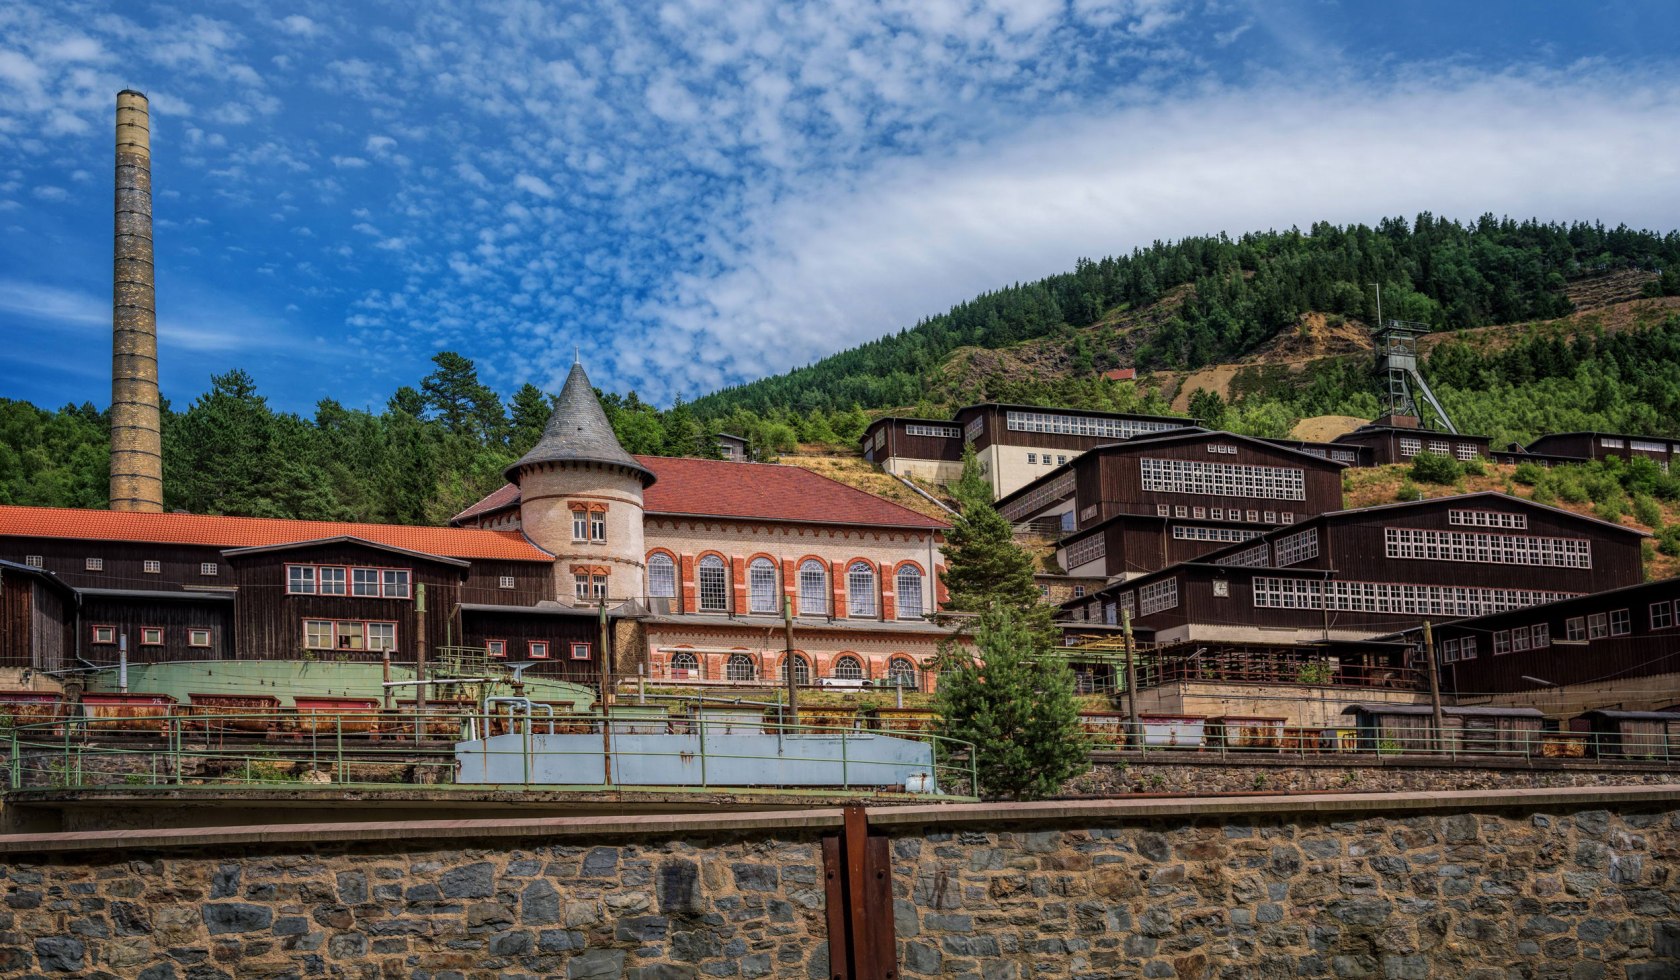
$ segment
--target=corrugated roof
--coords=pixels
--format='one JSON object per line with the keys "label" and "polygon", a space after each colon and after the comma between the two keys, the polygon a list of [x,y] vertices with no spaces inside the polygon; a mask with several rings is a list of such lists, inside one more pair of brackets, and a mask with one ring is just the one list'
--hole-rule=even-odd
{"label": "corrugated roof", "polygon": [[[636,456],[635,460],[659,479],[644,492],[644,508],[647,514],[672,514],[825,524],[858,525],[940,529],[950,525],[898,504],[797,466],[675,457]],[[453,517],[455,523],[518,505],[519,489],[509,483]]]}
{"label": "corrugated roof", "polygon": [[12,536],[134,542],[229,548],[266,546],[345,536],[421,553],[459,558],[553,562],[553,557],[529,542],[518,532],[455,528],[201,515],[118,512],[86,509],[0,506],[0,536]]}

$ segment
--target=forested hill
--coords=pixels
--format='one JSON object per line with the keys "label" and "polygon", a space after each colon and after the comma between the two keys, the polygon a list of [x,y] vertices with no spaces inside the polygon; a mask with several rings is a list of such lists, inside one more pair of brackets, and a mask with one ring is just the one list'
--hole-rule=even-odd
{"label": "forested hill", "polygon": [[[1381,283],[1383,317],[1422,322],[1444,331],[1557,317],[1571,311],[1565,289],[1573,280],[1617,269],[1664,270],[1653,292],[1680,294],[1680,235],[1585,223],[1561,224],[1493,218],[1463,224],[1424,213],[1413,220],[1386,218],[1376,226],[1316,224],[1308,231],[1267,232],[1159,242],[1125,256],[1080,261],[1073,272],[984,294],[909,328],[790,372],[713,393],[692,403],[701,418],[724,417],[739,409],[759,415],[913,406],[936,410],[927,393],[940,391],[940,370],[959,347],[1001,348],[1038,338],[1066,336],[1075,364],[1092,372],[1115,365],[1187,369],[1244,355],[1312,311],[1375,323],[1376,292],[1370,283]],[[1104,332],[1085,329],[1124,322],[1125,313],[1161,306],[1144,324]]]}

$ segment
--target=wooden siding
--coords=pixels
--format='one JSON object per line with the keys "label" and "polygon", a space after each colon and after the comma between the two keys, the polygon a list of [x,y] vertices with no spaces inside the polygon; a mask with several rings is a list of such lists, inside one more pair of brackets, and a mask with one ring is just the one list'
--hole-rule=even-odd
{"label": "wooden siding", "polygon": [[60,590],[34,576],[8,571],[0,575],[0,666],[25,667],[46,671],[62,669],[74,654],[74,607]]}
{"label": "wooden siding", "polygon": [[[428,648],[444,645],[461,634],[453,611],[465,584],[467,569],[423,558],[347,543],[251,553],[230,560],[239,593],[234,650],[239,659],[291,659],[310,658],[379,662],[382,652],[369,650],[305,650],[303,622],[309,619],[396,623],[396,647],[391,660],[401,663],[414,663],[420,638],[416,599],[420,585],[426,587],[425,643]],[[408,569],[411,573],[410,599],[287,594],[287,564],[332,565]]]}
{"label": "wooden siding", "polygon": [[[1442,664],[1443,688],[1451,692],[1482,693],[1538,690],[1542,686],[1523,679],[1525,675],[1561,685],[1680,673],[1680,626],[1673,625],[1674,601],[1680,598],[1680,580],[1670,579],[1642,586],[1521,610],[1442,624],[1434,630],[1438,652],[1446,642],[1474,636],[1477,649],[1476,659]],[[1631,633],[1573,642],[1566,640],[1568,620],[1626,609]],[[1546,624],[1551,644],[1543,649],[1494,654],[1494,633]],[[1671,626],[1652,629],[1651,604],[1668,603]]]}
{"label": "wooden siding", "polygon": [[[115,665],[119,660],[119,643],[98,644],[94,642],[94,627],[113,626],[117,637],[127,635],[129,661],[136,664],[186,660],[227,659],[232,656],[234,603],[221,596],[187,599],[84,595],[79,628],[83,657],[94,664]],[[203,648],[190,646],[189,629],[211,629],[211,647]],[[142,630],[148,627],[161,629],[163,644],[144,645]]]}
{"label": "wooden siding", "polygon": [[[507,642],[507,659],[511,661],[528,661],[528,645],[533,639],[550,643],[550,659],[528,669],[528,674],[559,678],[593,686],[599,683],[600,629],[598,620],[591,616],[490,612],[467,610],[463,612],[463,645],[483,648],[487,640],[500,639]],[[574,640],[591,643],[591,658],[586,661],[570,660],[570,645]]]}
{"label": "wooden siding", "polygon": [[[92,541],[6,536],[0,538],[0,558],[25,563],[28,555],[40,555],[43,569],[54,573],[65,583],[76,588],[171,590],[189,586],[213,587],[231,585],[229,570],[219,548],[145,543]],[[85,566],[89,557],[103,560],[103,570],[89,572]],[[207,562],[218,564],[217,576],[201,575],[201,565]],[[160,572],[146,573],[143,564],[149,560],[160,561]]]}
{"label": "wooden siding", "polygon": [[[1076,468],[1076,512],[1082,528],[1121,514],[1155,516],[1159,505],[1169,506],[1169,516],[1177,516],[1176,507],[1188,508],[1183,520],[1193,520],[1194,508],[1240,509],[1244,519],[1217,522],[1251,527],[1262,523],[1266,511],[1294,513],[1297,521],[1342,507],[1341,465],[1280,448],[1252,443],[1211,432],[1204,438],[1134,446],[1118,445],[1081,457]],[[1304,499],[1298,500],[1207,495],[1143,490],[1140,459],[1147,458],[1268,466],[1302,470]],[[1210,453],[1207,447],[1216,444],[1236,446],[1237,453]],[[1246,519],[1248,509],[1258,511],[1258,521],[1250,523]],[[1092,505],[1097,513],[1086,518]]]}
{"label": "wooden siding", "polygon": [[[1672,455],[1667,449],[1680,444],[1666,438],[1609,433],[1561,433],[1541,436],[1528,445],[1528,450],[1537,453],[1600,459],[1613,456],[1624,459],[1643,457],[1665,465],[1671,461]],[[1634,440],[1659,444],[1666,448],[1662,451],[1631,448]],[[1606,437],[1622,442],[1621,447],[1605,446],[1602,440]]]}

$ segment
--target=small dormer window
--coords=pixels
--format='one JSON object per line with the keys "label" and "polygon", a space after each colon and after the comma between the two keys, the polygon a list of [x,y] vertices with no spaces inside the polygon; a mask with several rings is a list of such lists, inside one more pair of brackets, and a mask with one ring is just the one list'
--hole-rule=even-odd
{"label": "small dormer window", "polygon": [[85,570],[90,571],[103,571],[103,558],[90,558],[85,559]]}
{"label": "small dormer window", "polygon": [[201,575],[206,576],[214,576],[218,575],[218,564],[213,562],[205,562],[201,564]]}

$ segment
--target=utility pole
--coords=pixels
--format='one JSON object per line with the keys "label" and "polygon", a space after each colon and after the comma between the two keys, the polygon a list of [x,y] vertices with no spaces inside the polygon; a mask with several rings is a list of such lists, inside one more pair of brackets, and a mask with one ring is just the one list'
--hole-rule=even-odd
{"label": "utility pole", "polygon": [[600,682],[600,705],[605,785],[612,786],[611,732],[608,711],[608,700],[611,683],[609,657],[610,653],[606,596],[601,596],[599,602],[599,640],[597,648],[597,657]]}
{"label": "utility pole", "polygon": [[416,706],[415,734],[417,743],[423,740],[426,727],[425,715],[428,686],[426,682],[427,661],[426,648],[427,639],[426,624],[426,585],[418,582],[415,587],[415,603],[417,644],[416,655]]}
{"label": "utility pole", "polygon": [[1441,698],[1435,649],[1430,622],[1426,618],[1422,625],[1425,660],[1428,676],[1435,736],[1435,749],[1440,752],[1445,746],[1444,716]]}
{"label": "utility pole", "polygon": [[787,725],[798,725],[797,689],[794,657],[793,602],[791,597],[784,595],[784,618],[785,640],[784,669],[788,703],[787,715],[785,721]]}
{"label": "utility pole", "polygon": [[1125,658],[1126,680],[1126,692],[1128,705],[1127,736],[1123,743],[1128,746],[1133,738],[1137,738],[1139,747],[1143,745],[1139,723],[1137,704],[1137,681],[1130,609],[1122,609],[1121,614]]}

